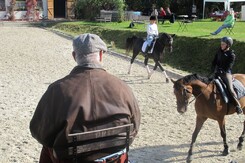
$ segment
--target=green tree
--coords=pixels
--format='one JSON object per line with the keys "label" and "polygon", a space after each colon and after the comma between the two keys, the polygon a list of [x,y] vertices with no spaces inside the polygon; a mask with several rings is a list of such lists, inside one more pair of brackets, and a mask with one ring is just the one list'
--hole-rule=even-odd
{"label": "green tree", "polygon": [[123,19],[124,3],[124,1],[122,0],[77,0],[76,2],[75,9],[76,17],[79,18],[83,19],[92,20],[94,19],[94,17],[98,16],[100,12],[100,10],[114,10],[118,11],[118,21],[122,21]]}
{"label": "green tree", "polygon": [[127,9],[126,10],[141,11],[141,10],[143,7],[143,5],[142,0],[125,0],[126,6],[127,4]]}

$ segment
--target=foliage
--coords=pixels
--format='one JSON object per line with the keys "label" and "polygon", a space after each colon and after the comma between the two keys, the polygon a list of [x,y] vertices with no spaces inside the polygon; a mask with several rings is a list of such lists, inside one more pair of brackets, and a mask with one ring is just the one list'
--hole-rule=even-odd
{"label": "foliage", "polygon": [[124,20],[124,11],[125,5],[123,0],[114,0],[115,2],[115,7],[118,11],[118,21],[121,22]]}
{"label": "foliage", "polygon": [[123,20],[123,16],[124,4],[123,0],[77,0],[76,2],[75,9],[76,17],[79,18],[90,20],[91,20],[95,19],[93,18],[99,15],[101,9],[102,10],[117,10],[118,12],[119,17],[119,21],[121,21]]}
{"label": "foliage", "polygon": [[[153,8],[160,9],[160,7],[164,7],[165,8],[169,6],[171,10],[171,11],[177,15],[188,15],[192,14],[192,5],[195,4],[197,8],[196,13],[197,17],[202,17],[203,5],[203,1],[195,0],[77,0],[76,3],[76,17],[89,20],[94,20],[92,19],[100,14],[100,10],[115,10],[119,11],[119,21],[123,21],[123,12],[124,10],[135,11],[140,11],[145,15],[150,15],[153,9]],[[211,12],[213,11],[220,10],[224,10],[224,3],[216,3],[208,2],[210,3],[206,3],[205,12],[205,17],[208,17]],[[241,2],[235,2],[237,3],[232,3],[231,6],[236,11],[240,11],[240,6],[245,3]]]}
{"label": "foliage", "polygon": [[143,7],[142,0],[125,0],[125,2],[127,6],[126,10],[141,11],[142,11]]}

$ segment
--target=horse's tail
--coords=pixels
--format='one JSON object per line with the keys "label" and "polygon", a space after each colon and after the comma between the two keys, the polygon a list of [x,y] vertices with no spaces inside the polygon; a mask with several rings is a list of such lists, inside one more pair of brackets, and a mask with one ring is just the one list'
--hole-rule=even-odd
{"label": "horse's tail", "polygon": [[127,38],[126,41],[126,46],[125,48],[126,50],[127,55],[131,49],[132,51],[135,41],[136,43],[137,37],[138,36],[132,36],[131,38]]}

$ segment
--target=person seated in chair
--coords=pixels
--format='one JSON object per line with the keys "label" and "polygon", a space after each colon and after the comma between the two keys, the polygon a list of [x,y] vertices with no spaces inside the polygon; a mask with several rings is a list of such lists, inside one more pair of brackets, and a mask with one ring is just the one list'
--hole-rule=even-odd
{"label": "person seated in chair", "polygon": [[156,22],[156,16],[151,16],[150,18],[150,22],[147,27],[147,37],[146,42],[147,40],[147,46],[144,53],[148,53],[148,52],[151,48],[151,46],[156,37],[158,37],[159,31],[158,33],[158,28]]}
{"label": "person seated in chair", "polygon": [[163,25],[165,20],[163,19],[167,19],[164,17],[166,17],[166,13],[164,9],[163,8],[162,6],[160,9],[160,12],[158,16],[158,20],[162,20],[162,23]]}
{"label": "person seated in chair", "polygon": [[234,25],[235,21],[234,12],[232,11],[228,11],[228,14],[224,21],[224,22],[215,32],[209,33],[212,35],[216,35],[222,31],[222,30],[226,28],[230,28]]}
{"label": "person seated in chair", "polygon": [[[73,39],[73,49],[72,56],[77,64],[69,74],[63,78],[51,83],[48,88],[40,100],[35,111],[30,123],[30,130],[33,137],[43,146],[40,157],[39,163],[72,163],[74,158],[56,158],[55,149],[63,147],[65,148],[68,144],[67,138],[69,134],[79,133],[84,132],[110,128],[132,123],[134,126],[131,134],[134,139],[138,132],[140,123],[140,112],[137,101],[130,87],[124,82],[118,78],[108,73],[102,66],[102,60],[103,54],[107,51],[107,47],[105,43],[98,35],[87,33],[78,36]],[[106,148],[94,153],[87,153],[77,158],[77,162],[89,163],[101,157],[104,157],[104,153],[110,155],[123,149]]]}
{"label": "person seated in chair", "polygon": [[212,62],[212,69],[211,67],[212,72],[214,72],[216,76],[218,76],[223,80],[227,87],[227,89],[230,93],[233,99],[236,109],[237,114],[241,114],[243,112],[241,108],[241,106],[236,96],[236,94],[233,88],[232,81],[232,68],[234,64],[235,60],[235,56],[236,58],[234,51],[230,49],[233,43],[233,39],[230,37],[223,37],[221,40],[221,45]]}

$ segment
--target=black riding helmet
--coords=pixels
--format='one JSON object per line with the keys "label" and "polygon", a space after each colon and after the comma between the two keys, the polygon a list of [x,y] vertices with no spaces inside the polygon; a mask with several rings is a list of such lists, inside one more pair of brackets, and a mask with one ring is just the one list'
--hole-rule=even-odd
{"label": "black riding helmet", "polygon": [[156,16],[152,15],[154,16],[150,16],[150,20],[156,20]]}
{"label": "black riding helmet", "polygon": [[221,42],[225,42],[229,48],[230,47],[233,45],[233,39],[230,37],[223,37],[221,40]]}

